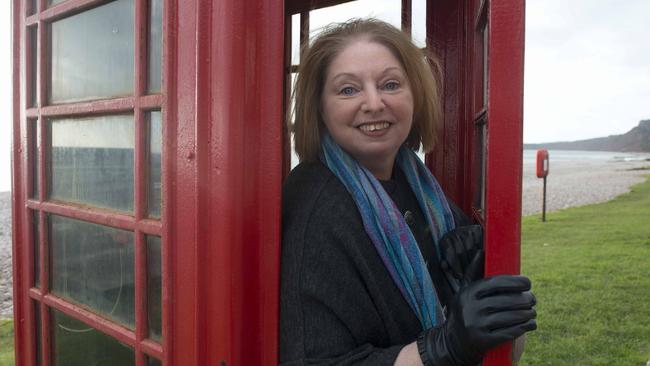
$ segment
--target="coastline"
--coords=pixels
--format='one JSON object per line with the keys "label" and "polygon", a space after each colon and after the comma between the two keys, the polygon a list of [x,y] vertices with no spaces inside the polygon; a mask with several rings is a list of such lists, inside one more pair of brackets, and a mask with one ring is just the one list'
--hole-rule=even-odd
{"label": "coastline", "polygon": [[[563,159],[552,160],[547,181],[547,213],[570,207],[586,205],[608,201],[621,194],[629,192],[631,186],[643,182],[650,173],[650,154],[638,154],[639,159],[633,160],[588,160]],[[11,258],[12,253],[11,232],[11,197],[10,192],[0,192],[0,319],[11,318],[13,313],[12,298],[12,281]],[[541,214],[542,206],[542,179],[536,178],[534,162],[524,160],[523,165],[522,194],[522,216]]]}
{"label": "coastline", "polygon": [[[546,211],[551,212],[567,208],[605,202],[630,191],[630,187],[646,180],[645,175],[650,174],[650,154],[643,154],[639,153],[636,160],[588,160],[554,160],[551,154],[549,174],[547,178],[547,192]],[[522,194],[522,216],[541,214],[542,210],[543,188],[543,179],[536,178],[535,163],[523,163]]]}

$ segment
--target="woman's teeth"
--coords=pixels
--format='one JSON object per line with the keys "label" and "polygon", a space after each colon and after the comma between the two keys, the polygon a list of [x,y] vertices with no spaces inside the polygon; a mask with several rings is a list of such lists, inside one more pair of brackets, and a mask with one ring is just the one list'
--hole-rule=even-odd
{"label": "woman's teeth", "polygon": [[387,122],[380,122],[378,123],[364,124],[358,127],[363,131],[368,132],[370,132],[378,130],[382,130],[387,128],[391,125]]}

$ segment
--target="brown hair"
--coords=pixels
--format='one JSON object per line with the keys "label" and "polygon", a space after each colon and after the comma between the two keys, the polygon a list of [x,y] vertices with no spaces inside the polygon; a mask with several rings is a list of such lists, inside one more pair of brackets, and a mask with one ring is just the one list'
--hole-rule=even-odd
{"label": "brown hair", "polygon": [[404,144],[416,152],[422,146],[425,152],[431,151],[436,141],[436,127],[442,117],[438,83],[432,71],[439,72],[439,66],[436,59],[425,53],[412,43],[409,36],[388,23],[375,19],[353,19],[344,23],[335,23],[325,28],[313,41],[312,45],[302,52],[301,63],[293,95],[295,103],[292,113],[296,123],[291,124],[291,115],[289,119],[289,130],[294,132],[295,150],[301,161],[316,161],[320,150],[320,138],[325,127],[321,114],[321,97],[327,70],[334,57],[353,40],[364,38],[387,47],[403,66],[411,88],[414,105],[412,129]]}

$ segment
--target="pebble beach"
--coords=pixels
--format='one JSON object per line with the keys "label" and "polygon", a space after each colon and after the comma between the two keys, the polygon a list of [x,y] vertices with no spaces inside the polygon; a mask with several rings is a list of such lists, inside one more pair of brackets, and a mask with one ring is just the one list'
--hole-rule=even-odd
{"label": "pebble beach", "polygon": [[[574,159],[554,160],[551,152],[550,172],[547,181],[547,213],[570,207],[605,202],[621,194],[628,192],[630,187],[645,180],[644,175],[650,175],[650,154],[634,154],[632,159],[627,159],[631,154],[625,154],[626,158],[617,158],[616,154],[604,159],[590,159],[578,160]],[[11,197],[10,192],[0,192],[0,318],[12,318],[12,310],[11,229]],[[542,197],[543,181],[535,176],[535,163],[530,159],[523,162],[522,209],[522,215],[540,214],[542,209]]]}
{"label": "pebble beach", "polygon": [[0,192],[0,319],[9,318],[12,316],[12,274],[11,257],[12,253],[11,234],[11,196],[10,192]]}
{"label": "pebble beach", "polygon": [[[547,178],[546,207],[547,212],[555,211],[566,208],[604,202],[629,191],[630,187],[645,180],[644,175],[650,175],[650,154],[627,154],[602,153],[607,155],[589,159],[572,159],[570,155],[562,159],[553,159],[553,150],[550,154],[549,174]],[[522,216],[541,214],[543,197],[543,179],[536,177],[536,167],[534,162],[525,160],[523,164],[522,199]]]}

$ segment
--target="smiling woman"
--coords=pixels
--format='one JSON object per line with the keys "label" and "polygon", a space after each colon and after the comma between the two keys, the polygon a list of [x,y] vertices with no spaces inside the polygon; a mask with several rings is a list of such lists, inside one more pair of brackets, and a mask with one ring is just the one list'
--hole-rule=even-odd
{"label": "smiling woman", "polygon": [[327,72],[322,98],[322,118],[329,132],[341,147],[370,170],[374,175],[383,179],[390,179],[394,161],[398,150],[410,133],[413,119],[413,97],[407,77],[400,63],[385,46],[362,38],[353,42],[332,60]]}
{"label": "smiling woman", "polygon": [[[431,173],[414,153],[422,146],[427,153],[433,148],[440,111],[438,89],[427,57],[404,33],[383,21],[357,19],[327,27],[302,54],[295,92],[295,147],[302,161],[289,175],[283,188],[283,224],[280,338],[280,362],[284,365],[327,364],[378,365],[472,366],[479,363],[487,351],[536,327],[533,295],[527,277],[502,275],[483,280],[482,230],[449,201]],[[490,309],[490,317],[485,316],[485,309]]]}

